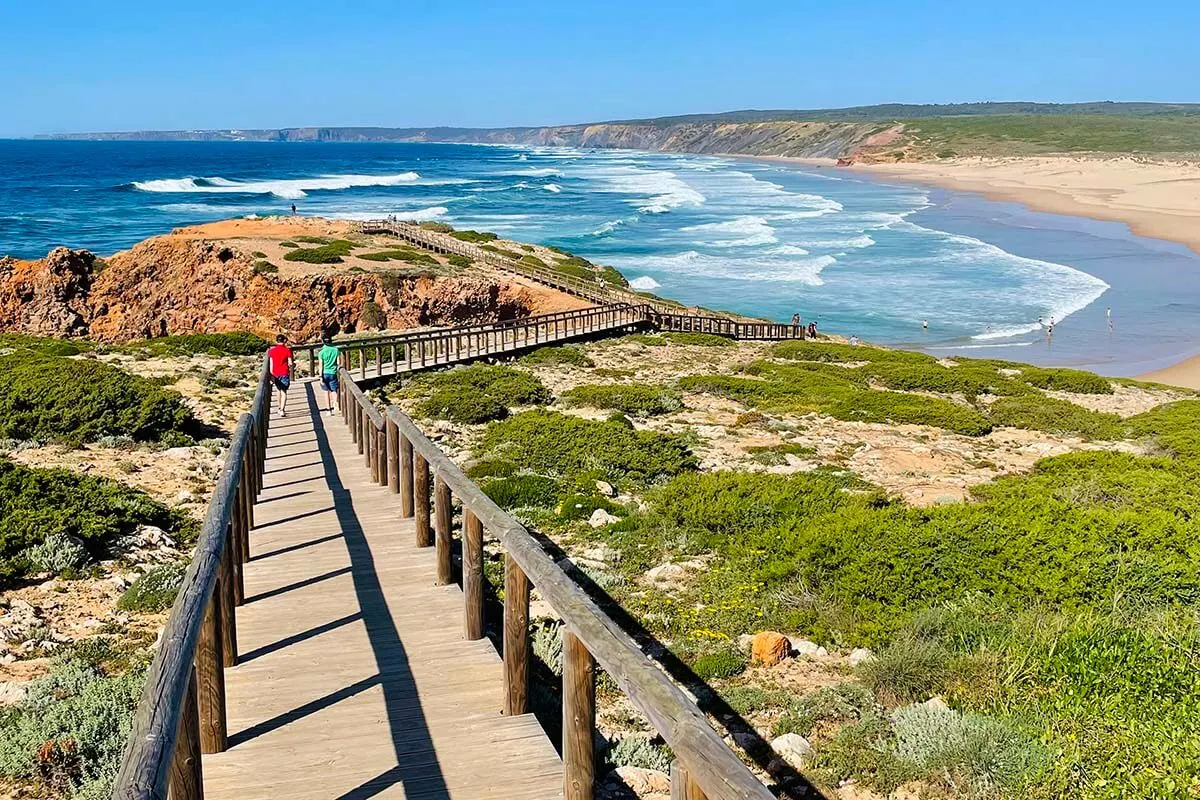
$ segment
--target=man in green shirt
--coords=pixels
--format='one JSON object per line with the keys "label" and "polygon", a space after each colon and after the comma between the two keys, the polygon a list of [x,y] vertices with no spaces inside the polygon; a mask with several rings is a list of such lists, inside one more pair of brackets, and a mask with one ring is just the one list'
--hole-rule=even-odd
{"label": "man in green shirt", "polygon": [[[340,349],[333,342],[331,337],[327,334],[322,337],[323,346],[318,355],[322,368],[321,384],[326,391],[327,401],[327,409],[331,415],[334,411],[334,401],[339,388],[338,379],[338,373],[340,357]],[[340,412],[340,397],[337,404]]]}

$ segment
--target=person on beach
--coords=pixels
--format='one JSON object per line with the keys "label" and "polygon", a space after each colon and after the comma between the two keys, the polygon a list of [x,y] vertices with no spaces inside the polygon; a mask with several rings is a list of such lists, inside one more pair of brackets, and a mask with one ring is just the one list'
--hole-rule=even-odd
{"label": "person on beach", "polygon": [[294,217],[297,213],[297,208],[296,206],[293,202],[291,205],[291,212]]}
{"label": "person on beach", "polygon": [[849,338],[849,344],[852,346],[858,346],[859,340],[857,336],[853,335]]}
{"label": "person on beach", "polygon": [[[327,410],[331,416],[334,412],[334,403],[339,389],[338,374],[340,355],[340,349],[333,343],[332,338],[328,333],[322,336],[323,346],[318,354],[322,369],[321,383],[326,392]],[[337,401],[338,412],[340,409],[340,397]]]}
{"label": "person on beach", "polygon": [[1112,311],[1111,307],[1106,307],[1106,317],[1108,328],[1110,332],[1113,330]]}
{"label": "person on beach", "polygon": [[281,332],[276,338],[276,344],[267,351],[273,385],[278,392],[280,400],[278,408],[280,417],[286,417],[287,395],[291,380],[291,373],[294,362],[293,353],[287,343],[289,338]]}

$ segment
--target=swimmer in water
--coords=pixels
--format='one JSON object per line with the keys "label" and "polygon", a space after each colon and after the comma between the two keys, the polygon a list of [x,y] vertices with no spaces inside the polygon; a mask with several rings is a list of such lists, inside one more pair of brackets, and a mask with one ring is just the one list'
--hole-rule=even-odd
{"label": "swimmer in water", "polygon": [[924,330],[928,330],[928,321],[926,320],[922,320],[922,326]]}

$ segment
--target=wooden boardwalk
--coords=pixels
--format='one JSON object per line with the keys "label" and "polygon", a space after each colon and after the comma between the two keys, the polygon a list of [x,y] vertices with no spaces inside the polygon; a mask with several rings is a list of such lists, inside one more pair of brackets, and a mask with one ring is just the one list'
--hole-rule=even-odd
{"label": "wooden boardwalk", "polygon": [[204,796],[231,800],[377,797],[422,800],[493,798],[562,798],[563,764],[533,715],[503,716],[502,662],[489,640],[467,641],[462,633],[462,593],[457,585],[435,586],[435,548],[416,548],[414,521],[400,519],[398,496],[373,483],[341,417],[318,413],[313,383],[294,386],[287,418],[271,421],[262,489],[250,538],[250,559],[244,566],[245,602],[236,615],[239,664],[225,670],[229,750],[202,756]]}

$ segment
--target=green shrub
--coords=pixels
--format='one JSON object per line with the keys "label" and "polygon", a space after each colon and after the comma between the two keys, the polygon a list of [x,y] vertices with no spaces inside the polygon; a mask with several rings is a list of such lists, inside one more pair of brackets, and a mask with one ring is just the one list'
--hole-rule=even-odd
{"label": "green shrub", "polygon": [[455,231],[450,234],[453,238],[472,243],[488,242],[496,240],[499,236],[490,232],[479,232],[472,230],[463,230],[461,231]]}
{"label": "green shrub", "polygon": [[434,221],[424,221],[419,223],[419,227],[424,230],[442,233],[449,233],[454,230],[452,226],[446,223]]}
{"label": "green shrub", "polygon": [[357,254],[357,257],[371,261],[384,262],[392,260],[425,265],[438,265],[439,263],[436,258],[429,254],[412,248],[404,247],[396,247],[377,252]]}
{"label": "green shrub", "polygon": [[556,676],[561,676],[563,671],[563,640],[562,635],[563,623],[555,621],[551,621],[541,624],[532,625],[531,638],[533,654]]}
{"label": "green shrub", "polygon": [[938,643],[919,639],[898,639],[874,657],[858,666],[858,674],[866,684],[878,694],[894,703],[922,701],[941,691],[951,674],[949,665],[951,654]]}
{"label": "green shrub", "polygon": [[693,346],[716,347],[730,347],[736,344],[734,340],[713,334],[688,332],[670,332],[661,334],[663,338],[672,344]]}
{"label": "green shrub", "polygon": [[1185,400],[1159,406],[1151,410],[1129,418],[1124,423],[1130,436],[1151,438],[1160,446],[1182,458],[1193,459],[1200,457],[1200,400]]}
{"label": "green shrub", "polygon": [[1014,791],[1022,789],[1043,769],[1050,755],[1040,744],[1000,721],[977,714],[964,714],[938,705],[918,704],[897,709],[892,715],[896,757],[923,773],[939,776],[956,791],[970,795],[985,795],[999,789]]}
{"label": "green shrub", "polygon": [[644,384],[588,384],[579,386],[563,393],[560,397],[560,401],[569,406],[587,406],[600,409],[610,409],[642,417],[670,413],[680,410],[683,405],[678,393],[663,387]]}
{"label": "green shrub", "polygon": [[293,249],[299,246],[296,242],[290,241],[283,241],[279,243],[281,247],[287,249]]}
{"label": "green shrub", "polygon": [[852,397],[833,404],[824,410],[836,419],[880,423],[930,425],[968,436],[984,436],[992,430],[992,425],[987,418],[974,409],[936,398],[888,391],[863,391]]}
{"label": "green shrub", "polygon": [[0,573],[0,585],[27,574],[39,566],[33,563],[34,557],[49,558],[53,553],[34,549],[47,542],[58,553],[55,543],[72,542],[60,555],[73,560],[79,555],[73,543],[81,543],[90,558],[103,557],[105,547],[121,536],[131,534],[141,525],[153,525],[171,531],[181,531],[187,527],[183,517],[154,501],[142,492],[107,479],[80,475],[61,469],[31,469],[0,459]]}
{"label": "green shrub", "polygon": [[[345,240],[321,240],[327,242],[316,247],[294,249],[284,254],[284,260],[316,264],[334,264],[342,262],[342,257],[349,255],[355,244]],[[319,237],[295,237],[302,242]]]}
{"label": "green shrub", "polygon": [[735,646],[728,646],[703,654],[697,657],[692,665],[693,672],[700,678],[705,681],[735,677],[745,671],[748,665],[746,654],[739,648]]}
{"label": "green shrub", "polygon": [[610,266],[600,266],[598,269],[598,275],[601,280],[614,286],[625,288],[629,285],[627,280],[623,274],[615,268]]}
{"label": "green shrub", "polygon": [[591,421],[543,410],[526,412],[493,424],[486,429],[481,441],[482,451],[499,454],[540,473],[568,477],[594,472],[611,483],[622,479],[649,481],[696,469],[696,460],[683,440],[678,437],[652,432],[634,431],[617,423]]}
{"label": "green shrub", "polygon": [[513,251],[488,244],[484,244],[479,247],[484,250],[491,252],[514,261],[519,261],[522,255]]}
{"label": "green shrub", "polygon": [[1036,430],[1101,439],[1119,437],[1122,431],[1121,418],[1115,414],[1098,412],[1083,408],[1072,403],[1043,395],[1001,397],[988,407],[987,414],[994,425]]}
{"label": "green shrub", "polygon": [[635,369],[629,369],[602,367],[598,367],[594,369],[592,374],[598,377],[612,378],[617,379],[630,378],[637,374]]}
{"label": "green shrub", "polygon": [[33,567],[38,571],[56,574],[69,573],[80,568],[90,560],[90,555],[80,539],[62,532],[55,532],[47,535],[42,542],[29,548],[25,553]]}
{"label": "green shrub", "polygon": [[181,432],[192,424],[191,412],[179,394],[100,362],[21,353],[0,357],[0,373],[5,377],[0,383],[0,438],[49,440],[58,439],[79,442],[93,441],[104,435],[127,435],[140,441],[160,440],[171,434]]}
{"label": "green shrub", "polygon": [[1033,386],[1043,389],[1086,394],[1112,394],[1114,390],[1111,382],[1107,378],[1085,371],[1061,368],[1045,368],[1022,366],[1019,379]]}
{"label": "green shrub", "polygon": [[653,742],[647,736],[628,735],[616,739],[606,754],[606,761],[614,767],[629,766],[669,773],[674,758],[669,749]]}
{"label": "green shrub", "polygon": [[245,330],[224,333],[171,335],[133,343],[123,346],[123,350],[144,351],[157,356],[187,356],[200,354],[216,356],[261,356],[270,345],[266,340]]}
{"label": "green shrub", "polygon": [[450,254],[445,257],[448,264],[454,267],[461,268],[466,268],[471,266],[473,262],[470,258],[456,254]]}
{"label": "green shrub", "polygon": [[413,380],[404,394],[410,396],[427,397],[419,407],[419,413],[432,418],[439,418],[468,423],[479,423],[506,417],[510,408],[523,405],[533,405],[548,402],[551,398],[550,392],[536,376],[502,365],[473,364],[469,366],[420,376]]}
{"label": "green shrub", "polygon": [[466,476],[476,481],[487,477],[509,477],[519,472],[520,468],[516,463],[502,459],[486,459],[477,462],[468,467],[465,471]]}
{"label": "green shrub", "polygon": [[552,366],[565,365],[581,367],[592,367],[594,363],[581,348],[565,345],[539,348],[521,357],[521,363],[533,366]]}
{"label": "green shrub", "polygon": [[45,355],[64,356],[78,355],[92,349],[95,345],[85,340],[66,340],[15,333],[0,333],[0,352],[7,351],[30,351]]}
{"label": "green shrub", "polygon": [[552,478],[534,474],[519,474],[506,477],[492,479],[483,484],[481,488],[497,505],[510,510],[520,508],[548,508],[557,505],[561,492],[561,488],[558,482]]}
{"label": "green shrub", "polygon": [[256,259],[267,259],[267,254],[261,251],[253,251],[251,255]]}
{"label": "green shrub", "polygon": [[546,268],[548,266],[541,259],[531,254],[525,254],[519,258],[521,263],[528,265],[542,268]]}
{"label": "green shrub", "polygon": [[597,494],[594,489],[590,491],[574,491],[569,493],[564,497],[559,505],[559,519],[566,521],[573,521],[587,519],[598,509],[602,509],[615,516],[622,517],[627,514],[624,508],[606,497]]}
{"label": "green shrub", "polygon": [[151,613],[163,611],[171,607],[183,580],[188,565],[184,561],[170,564],[154,566],[138,577],[124,592],[118,602],[117,607],[124,610]]}
{"label": "green shrub", "polygon": [[278,267],[272,264],[269,260],[261,259],[255,261],[252,266],[252,272],[257,275],[278,273]]}
{"label": "green shrub", "polygon": [[[79,661],[66,661],[55,664],[50,674],[31,683],[26,698],[13,708],[0,712],[0,774],[12,780],[40,779],[47,788],[61,796],[99,798],[108,796],[120,762],[145,677],[144,669],[134,669],[122,675],[109,677],[95,667]],[[47,752],[47,748],[58,757],[39,759],[39,751]]]}
{"label": "green shrub", "polygon": [[332,237],[307,235],[301,235],[293,237],[296,242],[311,244],[319,244],[317,245],[329,244],[335,241]]}
{"label": "green shrub", "polygon": [[798,361],[808,361],[830,363],[870,362],[887,361],[904,361],[922,363],[937,362],[933,357],[921,354],[870,347],[844,344],[817,342],[808,340],[782,342],[771,347],[771,354],[777,358]]}
{"label": "green shrub", "polygon": [[635,343],[647,346],[657,347],[660,346],[667,346],[668,342],[662,334],[630,334],[623,337],[622,341]]}

